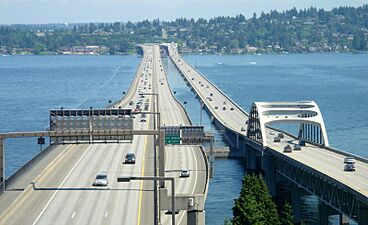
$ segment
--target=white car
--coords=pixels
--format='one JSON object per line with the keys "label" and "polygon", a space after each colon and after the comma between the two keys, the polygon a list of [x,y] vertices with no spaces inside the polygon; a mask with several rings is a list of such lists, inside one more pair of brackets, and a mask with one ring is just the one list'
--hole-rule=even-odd
{"label": "white car", "polygon": [[355,171],[355,161],[354,157],[345,157],[344,160],[344,171]]}
{"label": "white car", "polygon": [[355,163],[345,163],[344,167],[344,171],[355,171]]}
{"label": "white car", "polygon": [[344,159],[344,163],[355,163],[355,161],[354,157],[345,157]]}
{"label": "white car", "polygon": [[109,179],[107,173],[101,173],[97,174],[95,179],[93,183],[93,186],[107,186],[109,182],[108,181]]}
{"label": "white car", "polygon": [[190,177],[190,171],[187,169],[182,169],[180,173],[180,177]]}
{"label": "white car", "polygon": [[275,131],[272,130],[268,133],[271,135],[275,135]]}

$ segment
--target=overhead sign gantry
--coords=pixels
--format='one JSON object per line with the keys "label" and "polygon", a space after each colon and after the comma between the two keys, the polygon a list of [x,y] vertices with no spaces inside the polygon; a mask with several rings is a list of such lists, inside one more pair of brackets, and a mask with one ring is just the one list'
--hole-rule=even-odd
{"label": "overhead sign gantry", "polygon": [[[131,109],[112,108],[98,109],[63,109],[50,110],[50,131],[87,130],[91,131],[94,130],[133,130],[133,118]],[[133,135],[126,135],[120,136],[111,134],[111,136],[101,136],[97,135],[89,136],[64,136],[50,137],[51,143],[59,143],[72,142],[87,141],[90,143],[97,141],[116,141],[133,140]]]}

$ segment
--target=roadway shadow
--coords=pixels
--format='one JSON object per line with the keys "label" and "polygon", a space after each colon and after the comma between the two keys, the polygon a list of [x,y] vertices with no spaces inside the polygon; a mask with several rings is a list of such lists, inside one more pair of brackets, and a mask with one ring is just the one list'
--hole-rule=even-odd
{"label": "roadway shadow", "polygon": [[10,188],[8,189],[7,187],[6,191],[15,191],[13,192],[20,191],[21,192],[25,190],[25,188]]}
{"label": "roadway shadow", "polygon": [[32,182],[33,190],[38,191],[57,191],[55,190],[62,191],[135,191],[140,192],[138,191],[149,192],[153,192],[153,189],[148,189],[130,188],[118,188],[100,187],[60,187],[62,188],[54,187],[35,187],[37,186],[33,183]]}

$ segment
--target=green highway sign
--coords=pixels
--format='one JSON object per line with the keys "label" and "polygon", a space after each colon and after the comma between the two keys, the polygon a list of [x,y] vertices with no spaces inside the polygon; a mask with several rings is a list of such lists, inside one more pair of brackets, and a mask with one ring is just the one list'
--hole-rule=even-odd
{"label": "green highway sign", "polygon": [[176,136],[165,136],[165,144],[180,144],[180,136],[174,135]]}

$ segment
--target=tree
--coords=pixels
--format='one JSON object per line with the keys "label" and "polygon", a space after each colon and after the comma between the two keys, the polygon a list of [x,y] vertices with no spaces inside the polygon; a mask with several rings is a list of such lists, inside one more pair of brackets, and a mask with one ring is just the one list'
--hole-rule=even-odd
{"label": "tree", "polygon": [[285,202],[282,209],[280,217],[280,222],[281,220],[282,225],[293,225],[293,217],[292,206],[287,202]]}
{"label": "tree", "polygon": [[231,220],[229,218],[225,218],[224,221],[224,225],[232,225]]}
{"label": "tree", "polygon": [[232,221],[234,225],[281,225],[275,204],[272,200],[270,195],[269,195],[267,187],[263,179],[262,175],[245,175],[243,182],[243,186],[239,198],[235,200],[235,204],[233,208],[233,219]]}

